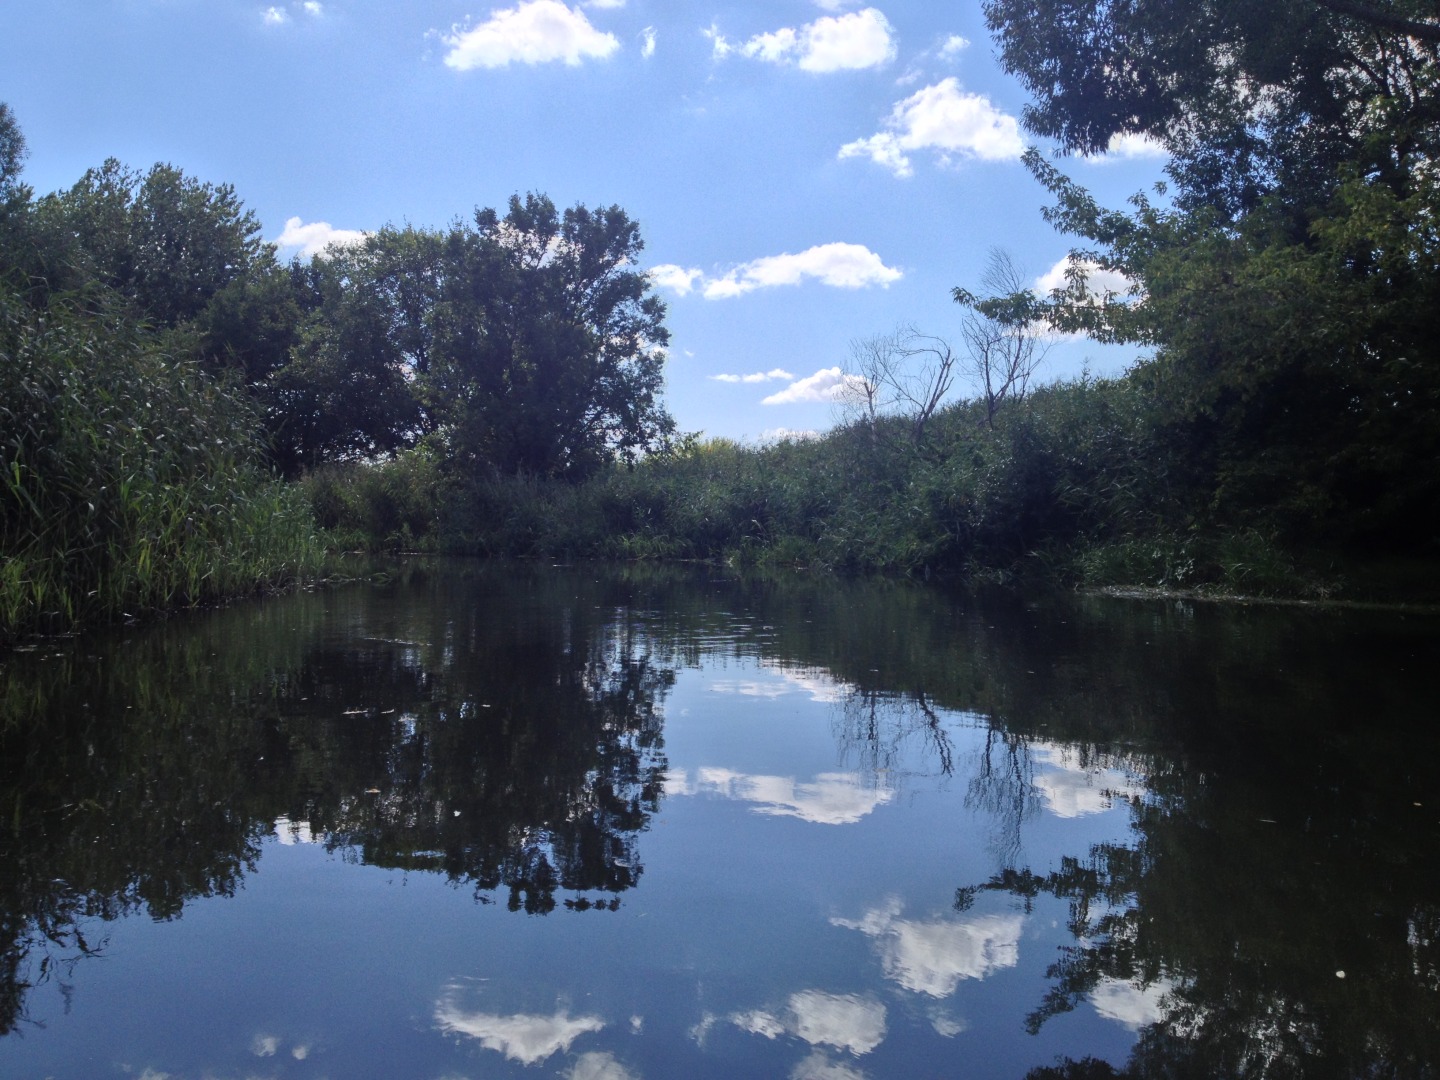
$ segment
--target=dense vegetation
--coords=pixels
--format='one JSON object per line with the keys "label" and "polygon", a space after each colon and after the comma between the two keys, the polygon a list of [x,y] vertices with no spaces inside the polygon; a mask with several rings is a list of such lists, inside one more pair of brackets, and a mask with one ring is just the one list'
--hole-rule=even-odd
{"label": "dense vegetation", "polygon": [[[1027,164],[1056,200],[1047,216],[1081,241],[1067,287],[1037,298],[1001,259],[978,293],[956,287],[966,327],[959,348],[914,332],[856,344],[849,419],[821,439],[754,448],[678,434],[660,400],[665,311],[639,266],[639,229],[618,207],[564,210],[533,194],[440,230],[390,227],[309,261],[283,265],[231,188],[202,183],[165,164],[141,174],[110,160],[67,190],[38,198],[19,180],[25,145],[14,117],[0,105],[0,398],[4,448],[0,511],[0,636],[97,614],[189,603],[309,572],[318,556],[310,515],[341,545],[502,554],[725,558],[848,569],[1009,575],[1030,568],[1070,581],[1302,592],[1334,588],[1341,566],[1401,560],[1433,566],[1440,527],[1440,368],[1434,358],[1440,290],[1437,62],[1440,26],[1428,4],[1289,0],[1282,4],[990,0],[985,9],[1005,65],[1035,94],[1025,122],[1067,152],[1100,153],[1120,139],[1151,139],[1170,153],[1170,184],[1123,212],[1105,209],[1035,150]],[[1086,378],[1032,389],[1038,329],[1045,327],[1138,345],[1150,355],[1119,379]],[[1097,270],[1121,274],[1134,286],[1123,296],[1086,287]]]}

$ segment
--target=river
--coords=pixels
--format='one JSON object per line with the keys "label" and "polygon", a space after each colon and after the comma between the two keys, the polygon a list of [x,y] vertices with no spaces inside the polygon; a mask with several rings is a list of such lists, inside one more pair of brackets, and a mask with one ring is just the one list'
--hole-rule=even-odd
{"label": "river", "polygon": [[71,640],[37,642],[0,657],[0,1076],[86,1078],[726,1078],[1430,1077],[1440,1068],[1440,616],[953,590],[897,582],[745,577],[718,568],[563,566],[414,560],[385,580],[273,598]]}

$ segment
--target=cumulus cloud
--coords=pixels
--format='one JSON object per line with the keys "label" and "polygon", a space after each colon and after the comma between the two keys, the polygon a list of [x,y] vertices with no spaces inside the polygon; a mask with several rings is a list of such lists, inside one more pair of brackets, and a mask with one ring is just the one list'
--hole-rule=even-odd
{"label": "cumulus cloud", "polygon": [[719,278],[706,282],[704,294],[709,299],[737,296],[759,289],[784,285],[798,285],[808,277],[831,287],[856,289],[877,285],[884,287],[901,278],[903,273],[884,264],[880,257],[863,245],[844,243],[831,243],[814,247],[799,253],[764,257],[742,265]]}
{"label": "cumulus cloud", "polygon": [[652,27],[647,27],[642,30],[642,44],[641,53],[642,57],[649,58],[655,54],[657,42],[657,31]]}
{"label": "cumulus cloud", "polygon": [[765,372],[746,374],[719,374],[708,377],[715,381],[734,384],[752,384],[778,380],[792,381],[796,377],[783,369],[777,368]]}
{"label": "cumulus cloud", "polygon": [[1087,294],[1099,301],[1107,292],[1123,297],[1130,294],[1134,283],[1122,273],[1103,269],[1094,260],[1077,260],[1068,256],[1056,262],[1047,272],[1036,279],[1034,291],[1043,298],[1048,296],[1055,290],[1069,288],[1068,274],[1073,266],[1084,273]]}
{"label": "cumulus cloud", "polygon": [[651,282],[654,286],[671,290],[680,296],[688,295],[704,277],[703,272],[697,269],[686,269],[674,264],[663,264],[651,268],[648,273]]}
{"label": "cumulus cloud", "polygon": [[962,979],[982,979],[999,970],[1017,966],[1018,948],[1024,919],[1017,915],[994,915],[965,920],[942,919],[910,920],[900,918],[901,904],[893,899],[886,906],[868,911],[860,920],[831,919],[833,925],[860,931],[875,940],[885,976],[908,990],[938,998],[949,997]]}
{"label": "cumulus cloud", "polygon": [[844,373],[839,366],[819,370],[815,374],[796,381],[785,389],[762,399],[762,405],[778,405],[808,402],[831,403],[843,401],[856,391],[863,391],[866,385],[860,376]]}
{"label": "cumulus cloud", "polygon": [[301,217],[292,217],[287,219],[284,231],[274,242],[280,248],[299,248],[299,254],[303,257],[312,257],[323,252],[332,245],[351,245],[363,242],[368,234],[362,231],[335,228],[327,222],[303,223]]}
{"label": "cumulus cloud", "polygon": [[1147,135],[1135,133],[1117,133],[1111,137],[1104,152],[1096,155],[1085,156],[1082,160],[1092,164],[1103,164],[1119,161],[1142,159],[1162,159],[1168,157],[1168,152],[1160,142]]}
{"label": "cumulus cloud", "polygon": [[753,803],[754,812],[771,816],[794,817],[813,824],[854,824],[894,798],[893,792],[864,785],[857,773],[821,773],[811,782],[798,782],[793,777],[747,774],[721,768],[704,767],[698,769],[693,783],[684,771],[673,771],[667,775],[665,788],[667,796],[708,795]]}
{"label": "cumulus cloud", "polygon": [[[737,48],[741,55],[774,63],[794,63],[803,70],[819,73],[864,69],[883,65],[894,58],[896,51],[892,28],[885,16],[874,7],[847,14],[823,17],[798,28],[785,28],[754,36]],[[727,43],[723,52],[718,47],[721,40],[716,34],[718,58],[733,50]]]}
{"label": "cumulus cloud", "polygon": [[772,1039],[787,1033],[800,1038],[814,1046],[830,1046],[858,1056],[869,1053],[882,1042],[886,1034],[886,1009],[882,1003],[852,995],[835,995],[816,990],[806,990],[791,995],[785,1008],[774,1013],[763,1010],[736,1013],[729,1018],[731,1023],[745,1031]]}
{"label": "cumulus cloud", "polygon": [[757,441],[763,444],[771,444],[792,441],[804,441],[817,440],[822,437],[822,433],[815,429],[792,429],[782,426],[761,431]]}
{"label": "cumulus cloud", "polygon": [[462,1011],[451,996],[446,996],[437,1003],[434,1017],[441,1032],[475,1038],[483,1047],[501,1052],[505,1057],[527,1066],[535,1065],[561,1051],[566,1051],[580,1035],[601,1031],[606,1025],[600,1018],[592,1016],[572,1017],[562,1010],[551,1016],[527,1014],[503,1015]]}
{"label": "cumulus cloud", "polygon": [[606,58],[620,47],[615,35],[596,30],[582,10],[568,6],[560,0],[523,0],[516,7],[493,11],[486,22],[463,30],[458,29],[443,40],[450,48],[443,61],[449,66],[462,71],[477,67],[496,68],[515,63],[535,64],[558,61],[574,67],[587,58]]}
{"label": "cumulus cloud", "polygon": [[885,265],[882,259],[863,245],[837,242],[816,246],[798,253],[763,257],[740,265],[719,276],[709,276],[700,270],[665,264],[652,268],[649,273],[652,283],[684,297],[700,286],[704,298],[713,300],[739,296],[764,288],[798,285],[807,280],[814,280],[831,287],[854,289],[876,286],[885,287],[903,277],[903,271]]}
{"label": "cumulus cloud", "polygon": [[[262,20],[266,25],[277,26],[288,23],[291,19],[290,12],[281,6],[269,6],[262,13]],[[290,8],[298,10],[313,18],[320,18],[323,14],[323,5],[317,0],[304,0],[300,3],[292,3]]]}
{"label": "cumulus cloud", "polygon": [[949,35],[940,47],[940,56],[949,59],[953,58],[963,51],[969,48],[971,44],[970,40],[960,35]]}
{"label": "cumulus cloud", "polygon": [[924,88],[896,104],[884,124],[886,131],[843,145],[838,158],[867,157],[903,178],[914,174],[910,153],[923,150],[935,151],[945,164],[957,157],[994,161],[1018,160],[1025,148],[1016,119],[1002,112],[985,96],[961,91],[958,80],[952,77]]}

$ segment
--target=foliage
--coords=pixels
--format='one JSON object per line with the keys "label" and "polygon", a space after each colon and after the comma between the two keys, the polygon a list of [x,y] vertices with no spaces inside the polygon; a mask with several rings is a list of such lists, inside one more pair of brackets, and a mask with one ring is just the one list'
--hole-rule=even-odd
{"label": "foliage", "polygon": [[255,417],[245,402],[114,311],[84,312],[58,299],[36,314],[12,294],[0,293],[0,422],[3,483],[0,487],[0,640],[30,629],[61,630],[91,618],[199,603],[312,572],[320,555],[307,506],[296,492],[283,489],[265,474],[253,440]]}
{"label": "foliage", "polygon": [[482,469],[547,476],[583,476],[616,455],[624,459],[662,444],[675,427],[659,403],[667,331],[663,324],[664,306],[650,291],[647,275],[634,268],[642,246],[638,228],[618,206],[591,211],[580,205],[559,214],[549,198],[533,195],[512,198],[504,218],[491,209],[477,211],[473,227],[457,225],[444,237],[444,281],[434,318],[435,350],[419,382],[425,405],[455,465],[466,471]]}

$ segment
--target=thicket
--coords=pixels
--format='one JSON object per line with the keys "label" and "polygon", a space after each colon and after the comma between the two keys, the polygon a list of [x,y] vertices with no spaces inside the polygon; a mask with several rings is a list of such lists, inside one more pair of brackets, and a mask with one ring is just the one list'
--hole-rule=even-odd
{"label": "thicket", "polygon": [[198,604],[315,574],[324,555],[303,493],[277,482],[264,456],[255,404],[233,381],[207,373],[190,336],[158,325],[141,306],[89,272],[93,264],[69,258],[45,242],[46,229],[27,191],[16,181],[23,145],[7,111],[0,110],[0,231],[0,643],[26,631],[63,631],[88,621]]}
{"label": "thicket", "polygon": [[1141,376],[1081,379],[1047,385],[994,414],[982,397],[936,411],[919,442],[907,417],[856,420],[819,437],[754,446],[721,439],[691,439],[629,467],[618,466],[579,484],[493,472],[478,477],[448,474],[441,459],[418,451],[384,464],[337,466],[311,474],[304,482],[321,523],[355,547],[546,558],[709,559],[741,564],[1008,580],[1023,576],[1074,584],[1119,584],[1277,594],[1314,593],[1335,586],[1330,562],[1344,545],[1319,550],[1288,531],[1289,521],[1263,507],[1221,518],[1203,498],[1214,474],[1196,476]]}

